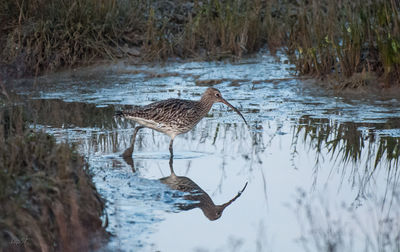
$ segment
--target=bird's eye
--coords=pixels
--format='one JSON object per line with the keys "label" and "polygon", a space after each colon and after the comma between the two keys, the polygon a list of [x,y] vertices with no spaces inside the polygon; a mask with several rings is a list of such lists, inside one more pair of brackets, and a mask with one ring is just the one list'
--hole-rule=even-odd
{"label": "bird's eye", "polygon": [[216,98],[217,97],[220,97],[220,94],[219,93],[215,93]]}

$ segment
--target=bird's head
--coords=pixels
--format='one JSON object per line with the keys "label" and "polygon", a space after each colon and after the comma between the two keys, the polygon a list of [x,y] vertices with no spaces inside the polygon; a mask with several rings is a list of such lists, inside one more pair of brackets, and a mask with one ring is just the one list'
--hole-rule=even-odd
{"label": "bird's head", "polygon": [[247,126],[247,123],[245,119],[239,110],[232,105],[222,97],[221,93],[218,89],[210,87],[204,93],[202,97],[202,100],[204,100],[208,102],[215,103],[219,102],[223,103],[234,110],[234,111],[240,115],[246,124]]}

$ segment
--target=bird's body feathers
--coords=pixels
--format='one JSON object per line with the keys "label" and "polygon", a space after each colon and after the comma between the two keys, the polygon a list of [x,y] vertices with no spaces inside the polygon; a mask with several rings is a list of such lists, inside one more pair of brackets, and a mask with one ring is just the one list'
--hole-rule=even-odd
{"label": "bird's body feathers", "polygon": [[185,100],[181,99],[170,99],[152,103],[145,106],[138,107],[128,110],[122,111],[120,114],[124,117],[135,121],[144,126],[166,134],[173,138],[177,135],[185,133],[194,127],[207,113],[211,107],[205,106],[198,101]]}

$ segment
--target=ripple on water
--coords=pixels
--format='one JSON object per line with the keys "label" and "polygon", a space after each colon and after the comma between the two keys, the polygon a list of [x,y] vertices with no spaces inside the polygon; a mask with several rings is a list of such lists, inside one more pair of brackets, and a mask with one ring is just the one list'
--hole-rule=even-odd
{"label": "ripple on water", "polygon": [[[136,160],[169,160],[170,156],[169,150],[168,152],[135,152],[132,157]],[[190,159],[194,159],[206,157],[213,154],[205,152],[189,151],[174,151],[174,159],[183,159],[181,160]]]}

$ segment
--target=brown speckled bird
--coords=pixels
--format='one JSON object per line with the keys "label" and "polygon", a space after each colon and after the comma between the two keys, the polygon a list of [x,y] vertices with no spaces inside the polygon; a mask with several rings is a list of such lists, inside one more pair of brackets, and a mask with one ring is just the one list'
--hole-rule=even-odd
{"label": "brown speckled bird", "polygon": [[133,155],[134,145],[137,132],[142,128],[147,127],[166,134],[171,137],[169,148],[171,156],[173,156],[173,141],[176,136],[187,132],[193,128],[210,110],[213,104],[219,102],[226,104],[242,117],[247,126],[247,123],[241,112],[223,98],[219,90],[212,88],[208,88],[202,96],[200,100],[196,101],[179,99],[169,99],[156,102],[143,106],[136,107],[132,109],[117,112],[116,115],[135,121],[141,125],[135,128],[131,145],[123,154],[124,157]]}

